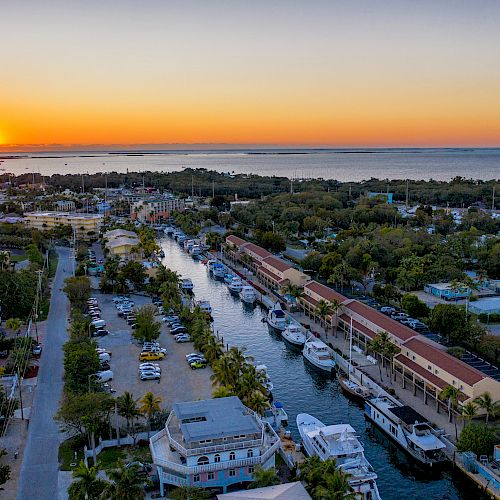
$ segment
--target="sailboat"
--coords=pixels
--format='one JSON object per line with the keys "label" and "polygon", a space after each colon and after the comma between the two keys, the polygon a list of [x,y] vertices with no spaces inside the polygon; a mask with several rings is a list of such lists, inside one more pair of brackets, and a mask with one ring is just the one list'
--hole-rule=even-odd
{"label": "sailboat", "polygon": [[371,396],[369,389],[351,379],[352,363],[352,319],[351,317],[350,328],[349,360],[348,369],[348,373],[347,377],[341,374],[340,370],[338,371],[337,376],[338,381],[341,388],[346,394],[356,400],[363,401],[367,398]]}

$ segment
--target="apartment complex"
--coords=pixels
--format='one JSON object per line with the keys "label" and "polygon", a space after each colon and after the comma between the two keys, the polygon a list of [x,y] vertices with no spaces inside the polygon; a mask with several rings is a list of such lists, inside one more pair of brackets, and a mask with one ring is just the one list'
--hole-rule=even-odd
{"label": "apartment complex", "polygon": [[184,210],[185,206],[184,200],[178,199],[172,196],[167,197],[141,199],[131,204],[131,216],[132,220],[136,220],[143,223],[148,222],[155,223],[169,218],[174,211]]}
{"label": "apartment complex", "polygon": [[68,225],[75,229],[77,239],[86,240],[92,240],[97,238],[103,221],[103,216],[99,214],[92,214],[72,213],[52,211],[46,211],[42,212],[29,212],[25,214],[25,222],[28,226],[42,231],[49,230],[61,225]]}
{"label": "apartment complex", "polygon": [[160,484],[161,497],[165,495],[165,485],[180,486],[196,486],[226,491],[227,486],[239,483],[243,484],[251,482],[257,464],[265,469],[274,467],[274,456],[280,445],[279,437],[269,425],[263,422],[258,415],[243,405],[237,396],[199,401],[175,403],[163,430],[150,438],[150,446],[153,462],[157,467]]}

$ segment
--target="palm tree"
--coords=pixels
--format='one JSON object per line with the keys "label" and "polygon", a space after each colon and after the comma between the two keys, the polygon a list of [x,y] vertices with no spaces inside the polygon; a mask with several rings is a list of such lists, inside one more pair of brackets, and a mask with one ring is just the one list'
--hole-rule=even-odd
{"label": "palm tree", "polygon": [[127,430],[129,430],[131,426],[131,422],[133,424],[134,419],[135,419],[142,415],[137,406],[137,402],[134,398],[132,393],[127,391],[117,398],[118,412],[121,416],[125,418],[127,422]]}
{"label": "palm tree", "polygon": [[222,385],[228,387],[235,387],[239,376],[239,370],[235,373],[235,365],[232,359],[226,354],[218,360],[212,364],[212,368],[213,374],[211,375],[211,379],[214,386],[218,385]]}
{"label": "palm tree", "polygon": [[140,404],[139,411],[148,418],[149,430],[151,430],[151,424],[152,418],[156,413],[160,411],[160,403],[162,402],[162,398],[154,395],[151,391],[148,391],[143,397],[140,401],[141,406]]}
{"label": "palm tree", "polygon": [[210,492],[198,487],[186,486],[177,488],[170,493],[170,497],[174,500],[208,500],[212,498],[212,494]]}
{"label": "palm tree", "polygon": [[215,388],[212,394],[213,399],[214,398],[223,398],[228,397],[236,395],[231,387],[224,386],[220,386],[216,388]]}
{"label": "palm tree", "polygon": [[335,298],[331,300],[329,304],[332,312],[335,316],[336,321],[335,322],[335,329],[336,331],[338,320],[337,322],[337,317],[340,309],[342,308],[342,303],[337,299]]}
{"label": "palm tree", "polygon": [[274,468],[265,469],[260,466],[256,466],[254,474],[254,481],[247,487],[250,489],[273,486],[281,483]]}
{"label": "palm tree", "polygon": [[260,415],[263,415],[265,411],[269,408],[270,404],[268,398],[259,390],[254,390],[247,399],[247,406],[254,411]]}
{"label": "palm tree", "polygon": [[[393,343],[389,341],[388,341],[385,346],[384,351],[383,353],[384,357],[388,359],[390,363],[389,364],[391,368],[391,374],[393,370],[393,359],[401,350],[400,348]],[[389,375],[388,370],[388,366],[387,369],[387,375]]]}
{"label": "palm tree", "polygon": [[110,478],[111,482],[106,489],[105,494],[105,498],[112,500],[137,500],[145,498],[144,481],[139,475],[139,467],[135,464],[127,467],[122,464],[119,464],[119,468],[108,472],[108,477]]}
{"label": "palm tree", "polygon": [[11,330],[16,333],[18,333],[22,325],[22,321],[18,318],[10,318],[6,320],[5,326],[6,328]]}
{"label": "palm tree", "polygon": [[463,406],[462,410],[462,414],[461,416],[464,421],[464,428],[467,424],[466,423],[467,421],[471,421],[477,414],[477,406],[473,403],[475,402],[470,402]]}
{"label": "palm tree", "polygon": [[356,500],[357,496],[354,492],[349,482],[347,474],[338,469],[332,473],[325,476],[324,483],[317,486],[313,491],[313,498],[320,500]]}
{"label": "palm tree", "polygon": [[[439,395],[439,399],[443,400],[448,402],[448,407],[449,421],[452,422],[452,410],[458,408],[458,402],[460,393],[459,389],[452,386],[446,386]],[[456,439],[458,439],[457,420],[455,417],[455,427]]]}
{"label": "palm tree", "polygon": [[74,481],[68,489],[69,500],[96,500],[102,497],[102,493],[108,485],[108,482],[98,477],[98,466],[89,467],[82,461],[80,461],[79,465],[74,469],[72,474]]}
{"label": "palm tree", "polygon": [[494,402],[489,392],[484,392],[480,397],[475,398],[474,403],[485,411],[486,415],[486,420],[485,418],[486,424],[490,417],[495,417],[499,413],[500,409],[500,401],[496,401]]}
{"label": "palm tree", "polygon": [[326,325],[326,317],[332,314],[332,309],[329,303],[322,299],[318,303],[314,311],[315,316],[319,316],[321,325],[327,328]]}
{"label": "palm tree", "polygon": [[375,335],[375,336],[367,345],[368,350],[373,352],[380,357],[379,369],[380,375],[381,380],[382,378],[382,370],[381,363],[384,364],[384,355],[386,351],[388,345],[391,341],[388,333],[384,331],[381,331]]}

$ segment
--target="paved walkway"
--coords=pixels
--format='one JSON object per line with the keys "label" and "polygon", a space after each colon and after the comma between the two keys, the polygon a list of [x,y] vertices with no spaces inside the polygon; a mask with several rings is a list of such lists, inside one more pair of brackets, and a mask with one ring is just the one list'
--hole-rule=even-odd
{"label": "paved walkway", "polygon": [[58,409],[63,387],[63,359],[62,346],[67,337],[66,330],[69,310],[67,298],[62,290],[64,279],[70,275],[72,267],[69,261],[70,255],[69,249],[58,248],[59,259],[57,270],[53,284],[51,304],[47,324],[47,333],[43,353],[40,359],[40,369],[38,377],[38,385],[33,404],[28,436],[22,464],[17,496],[17,500],[53,500],[57,499],[59,469],[58,458],[58,449],[61,439],[58,425],[53,418]]}

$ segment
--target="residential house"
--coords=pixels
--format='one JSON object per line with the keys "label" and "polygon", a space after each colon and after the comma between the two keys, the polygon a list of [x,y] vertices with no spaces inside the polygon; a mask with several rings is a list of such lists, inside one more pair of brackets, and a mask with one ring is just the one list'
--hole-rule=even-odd
{"label": "residential house", "polygon": [[260,466],[266,469],[274,467],[275,461],[274,456],[280,445],[279,437],[269,425],[262,422],[258,415],[243,405],[237,396],[198,401],[175,403],[163,430],[154,435],[150,440],[150,446],[153,462],[156,466],[160,482],[160,491],[163,498],[165,485],[182,486],[195,486],[221,489],[224,493],[229,485],[240,484],[247,484],[253,480],[255,467]]}
{"label": "residential house", "polygon": [[424,290],[427,293],[445,300],[452,300],[463,299],[471,295],[471,291],[470,288],[466,287],[460,289],[452,288],[450,283],[435,283],[425,285]]}
{"label": "residential house", "polygon": [[140,252],[137,251],[137,247],[139,243],[139,238],[135,232],[121,229],[117,229],[104,233],[103,237],[105,242],[105,247],[108,251],[110,255],[119,257],[121,261],[125,261],[134,260],[140,257]]}

